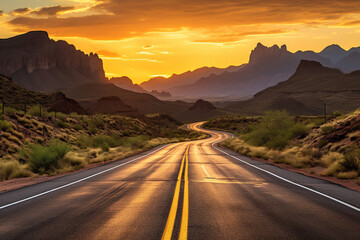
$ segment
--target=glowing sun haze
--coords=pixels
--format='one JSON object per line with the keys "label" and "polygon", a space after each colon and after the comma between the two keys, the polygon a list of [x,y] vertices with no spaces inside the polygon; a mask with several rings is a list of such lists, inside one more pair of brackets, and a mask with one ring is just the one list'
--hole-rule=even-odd
{"label": "glowing sun haze", "polygon": [[65,40],[87,53],[96,51],[103,60],[106,73],[109,77],[127,75],[138,84],[156,75],[169,76],[173,73],[179,73],[205,66],[226,67],[230,65],[239,65],[247,62],[250,51],[261,41],[264,45],[287,44],[289,51],[306,50],[320,51],[328,45],[335,43],[346,49],[360,45],[360,5],[358,0],[266,0],[227,0],[223,1],[215,0],[13,0],[0,3],[0,37],[4,38],[33,30],[46,30],[52,38]]}

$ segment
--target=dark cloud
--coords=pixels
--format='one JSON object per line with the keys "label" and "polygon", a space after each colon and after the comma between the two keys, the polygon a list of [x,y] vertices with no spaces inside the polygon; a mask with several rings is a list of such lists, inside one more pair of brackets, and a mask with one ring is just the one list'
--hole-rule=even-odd
{"label": "dark cloud", "polygon": [[[42,28],[48,30],[52,35],[67,36],[79,36],[94,39],[118,39],[139,36],[151,31],[175,31],[183,28],[194,29],[206,29],[212,31],[217,28],[236,26],[243,26],[256,31],[271,31],[271,25],[278,24],[305,24],[309,26],[316,22],[322,25],[334,24],[343,25],[345,17],[360,13],[360,5],[358,0],[313,0],[309,1],[299,0],[221,0],[136,0],[97,0],[98,4],[88,11],[97,11],[102,14],[80,17],[58,18],[53,16],[62,11],[73,9],[73,7],[63,7],[59,6],[43,8],[37,11],[36,15],[46,15],[51,16],[46,21],[33,17],[18,17],[9,22],[14,26],[26,30]],[[232,39],[230,35],[223,38]],[[249,30],[244,29],[246,35]]]}
{"label": "dark cloud", "polygon": [[3,16],[4,12],[3,10],[0,10],[0,17]]}
{"label": "dark cloud", "polygon": [[29,8],[19,8],[14,10],[10,13],[15,14],[25,14],[31,11],[31,9]]}
{"label": "dark cloud", "polygon": [[65,7],[58,5],[59,6],[45,7],[41,8],[37,10],[32,11],[31,13],[34,14],[41,16],[54,16],[62,12],[75,9],[75,7],[71,6]]}

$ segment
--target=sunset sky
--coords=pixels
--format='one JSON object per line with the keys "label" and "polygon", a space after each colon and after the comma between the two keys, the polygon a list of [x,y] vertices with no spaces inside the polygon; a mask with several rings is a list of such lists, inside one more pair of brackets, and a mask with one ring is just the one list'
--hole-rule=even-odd
{"label": "sunset sky", "polygon": [[97,52],[103,60],[107,77],[128,75],[134,82],[139,83],[157,75],[169,76],[173,73],[179,73],[205,66],[226,67],[230,65],[239,65],[248,61],[250,51],[261,41],[264,45],[287,44],[289,51],[304,50],[312,50],[319,51],[328,45],[335,43],[346,49],[360,45],[360,0],[344,0],[340,1],[330,0],[228,0],[224,1],[214,0],[17,0],[5,1],[0,2],[0,38],[6,38],[32,30],[46,30],[53,39],[63,39],[87,53]]}

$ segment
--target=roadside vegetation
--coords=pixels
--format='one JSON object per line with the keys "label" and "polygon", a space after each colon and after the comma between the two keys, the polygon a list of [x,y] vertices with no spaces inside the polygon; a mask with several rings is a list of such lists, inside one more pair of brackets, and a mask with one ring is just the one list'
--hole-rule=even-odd
{"label": "roadside vegetation", "polygon": [[81,115],[74,113],[68,114],[49,112],[44,109],[40,110],[37,105],[28,109],[27,114],[16,108],[6,111],[6,116],[0,116],[0,181],[22,177],[35,177],[39,175],[54,175],[78,170],[94,163],[102,163],[126,157],[162,144],[204,138],[208,136],[186,129],[177,121],[168,116],[159,114],[150,116],[141,115],[134,117],[129,117],[117,115]]}
{"label": "roadside vegetation", "polygon": [[296,117],[290,116],[284,111],[274,111],[265,113],[263,117],[224,117],[211,120],[202,125],[206,128],[233,132],[236,137],[228,139],[221,145],[242,154],[251,157],[264,159],[276,163],[283,163],[306,171],[311,174],[317,174],[323,176],[330,176],[339,179],[354,179],[360,185],[360,111],[356,111],[352,113],[344,115],[337,112],[330,116],[325,124],[323,117]]}

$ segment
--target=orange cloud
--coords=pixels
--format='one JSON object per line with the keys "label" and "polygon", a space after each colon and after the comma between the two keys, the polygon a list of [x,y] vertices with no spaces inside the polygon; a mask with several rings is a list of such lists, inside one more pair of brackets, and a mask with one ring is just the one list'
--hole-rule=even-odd
{"label": "orange cloud", "polygon": [[355,20],[353,21],[346,22],[342,25],[347,26],[351,26],[360,25],[360,20]]}
{"label": "orange cloud", "polygon": [[211,32],[207,33],[201,38],[196,39],[191,42],[197,42],[204,43],[208,42],[209,43],[223,43],[234,42],[242,40],[248,36],[263,35],[265,35],[286,33],[289,32],[284,30],[279,29],[273,29],[275,30],[259,31],[251,31],[247,32],[231,33],[225,32],[221,33],[221,32],[215,33],[211,33]]}
{"label": "orange cloud", "polygon": [[106,57],[113,58],[122,57],[122,55],[118,54],[118,53],[105,50],[99,50],[98,49],[97,54],[102,57]]}
{"label": "orange cloud", "polygon": [[[354,14],[360,14],[360,5],[357,0],[317,0],[308,1],[298,0],[270,0],[266,1],[256,0],[226,0],[222,1],[214,0],[186,0],[182,1],[174,0],[139,0],[135,1],[131,0],[94,0],[98,3],[87,11],[98,12],[90,16],[50,17],[45,20],[34,17],[17,17],[8,22],[18,29],[29,30],[42,28],[57,36],[78,36],[93,39],[120,39],[141,36],[148,32],[161,31],[175,31],[185,27],[191,29],[211,29],[227,26],[239,25],[243,26],[252,25],[257,28],[257,25],[282,24],[303,24],[317,22],[324,24],[328,23],[342,25],[344,16]],[[62,11],[73,9],[73,7],[66,7],[57,6],[44,8],[38,11],[38,15],[55,15]]]}
{"label": "orange cloud", "polygon": [[54,16],[60,13],[75,9],[76,8],[72,6],[66,7],[65,7],[58,5],[59,6],[45,7],[41,8],[37,10],[32,11],[31,13],[34,14],[41,16]]}

